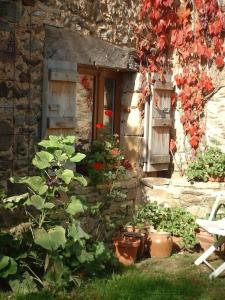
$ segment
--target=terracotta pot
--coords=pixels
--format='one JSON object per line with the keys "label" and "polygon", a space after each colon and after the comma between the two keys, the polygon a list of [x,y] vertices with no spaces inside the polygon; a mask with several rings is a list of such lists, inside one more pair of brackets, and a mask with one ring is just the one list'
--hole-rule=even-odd
{"label": "terracotta pot", "polygon": [[114,239],[113,237],[114,251],[115,255],[120,262],[125,265],[130,265],[134,263],[137,256],[138,249],[140,245],[140,239],[135,238],[131,237],[115,237]]}
{"label": "terracotta pot", "polygon": [[137,232],[125,232],[124,235],[126,237],[135,238],[140,240],[140,245],[138,249],[137,256],[137,258],[141,259],[142,258],[143,258],[145,251],[145,247],[147,239],[146,235],[145,234],[140,232],[141,233]]}
{"label": "terracotta pot", "polygon": [[214,238],[213,235],[210,234],[203,229],[201,228],[199,228],[196,234],[196,236],[197,240],[201,247],[204,251],[208,249],[214,242]]}
{"label": "terracotta pot", "polygon": [[225,178],[223,177],[209,177],[209,181],[212,182],[224,182],[225,180]]}
{"label": "terracotta pot", "polygon": [[140,232],[140,228],[136,226],[128,225],[125,227],[125,231],[128,232],[135,232],[139,233]]}
{"label": "terracotta pot", "polygon": [[172,239],[171,234],[167,232],[153,232],[155,233],[151,233],[151,237],[150,256],[152,257],[163,258],[171,256],[173,243]]}
{"label": "terracotta pot", "polygon": [[184,248],[183,241],[182,237],[174,236],[172,237],[173,243],[173,247],[172,249],[174,253],[175,251],[175,253],[180,251]]}

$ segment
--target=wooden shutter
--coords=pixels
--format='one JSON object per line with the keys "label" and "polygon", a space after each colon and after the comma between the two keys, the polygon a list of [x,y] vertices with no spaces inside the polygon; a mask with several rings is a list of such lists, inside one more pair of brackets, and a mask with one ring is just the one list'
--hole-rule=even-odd
{"label": "wooden shutter", "polygon": [[153,88],[152,92],[152,96],[149,103],[148,102],[146,110],[148,119],[145,123],[145,139],[144,137],[145,143],[144,172],[148,172],[166,170],[168,169],[170,161],[169,147],[170,131],[170,127],[172,126],[171,113],[171,93],[173,90],[173,86],[171,82],[161,83],[160,81],[156,81]]}
{"label": "wooden shutter", "polygon": [[60,61],[48,59],[44,63],[43,97],[42,129],[42,137],[51,134],[60,134],[64,135],[69,134],[74,134],[75,120],[76,91],[77,71],[77,65],[74,63],[66,61]]}

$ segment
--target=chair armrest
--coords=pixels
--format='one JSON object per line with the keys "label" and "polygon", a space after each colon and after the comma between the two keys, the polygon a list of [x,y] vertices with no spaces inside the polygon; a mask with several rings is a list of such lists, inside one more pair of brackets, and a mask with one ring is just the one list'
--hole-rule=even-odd
{"label": "chair armrest", "polygon": [[223,191],[221,192],[217,192],[212,195],[216,196],[216,199],[214,203],[209,217],[208,220],[212,220],[211,221],[215,218],[218,211],[221,205],[225,204],[225,192]]}

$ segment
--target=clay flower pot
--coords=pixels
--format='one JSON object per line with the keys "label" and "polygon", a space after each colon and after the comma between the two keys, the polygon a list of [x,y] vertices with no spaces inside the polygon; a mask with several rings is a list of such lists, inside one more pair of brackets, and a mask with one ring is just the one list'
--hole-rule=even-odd
{"label": "clay flower pot", "polygon": [[166,232],[152,232],[151,235],[150,255],[151,257],[162,258],[168,257],[171,255],[172,251],[173,243],[172,238],[170,233]]}
{"label": "clay flower pot", "polygon": [[201,247],[204,251],[208,249],[214,242],[214,238],[213,235],[210,234],[203,229],[201,228],[199,228],[196,233],[196,236],[197,240]]}
{"label": "clay flower pot", "polygon": [[173,252],[177,253],[178,252],[182,250],[184,248],[183,241],[182,237],[174,236],[172,237],[173,243],[173,249],[172,247]]}
{"label": "clay flower pot", "polygon": [[132,237],[116,237],[114,238],[113,239],[114,251],[115,255],[117,258],[122,264],[127,266],[130,265],[134,264],[135,260],[137,256],[138,249],[140,245],[140,239]]}

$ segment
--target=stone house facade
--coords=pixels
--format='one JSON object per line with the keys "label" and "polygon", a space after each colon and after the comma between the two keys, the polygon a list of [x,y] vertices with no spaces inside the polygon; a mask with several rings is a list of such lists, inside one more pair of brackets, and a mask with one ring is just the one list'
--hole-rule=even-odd
{"label": "stone house facade", "polygon": [[[170,94],[173,89],[172,79],[169,75],[165,84],[156,83],[152,91],[159,99],[159,108],[155,109],[150,98],[144,107],[139,107],[142,79],[138,71],[138,64],[136,59],[133,26],[138,23],[140,1],[132,0],[78,0],[74,1],[52,0],[0,0],[0,181],[3,186],[7,187],[7,179],[12,175],[23,175],[32,174],[30,163],[35,151],[37,142],[47,134],[75,134],[78,142],[88,146],[91,140],[97,136],[96,123],[105,123],[112,132],[120,134],[120,142],[132,164],[134,170],[141,170],[144,176],[159,174],[158,171],[167,171],[171,166],[171,157],[169,151],[169,141],[171,132],[175,132],[178,150],[174,158],[174,175],[179,171],[179,164],[184,164],[188,151],[180,122],[180,109],[178,104],[176,111],[172,113],[170,105]],[[223,148],[225,144],[224,126],[222,121],[225,107],[224,72],[217,73],[212,69],[218,90],[208,102],[205,122],[207,137],[212,140],[216,135]],[[110,120],[104,113],[108,109],[113,110],[114,117]],[[130,190],[138,184],[134,179],[134,184],[129,185]],[[179,69],[178,65],[174,64],[174,68]],[[131,197],[135,198],[131,192]]]}

